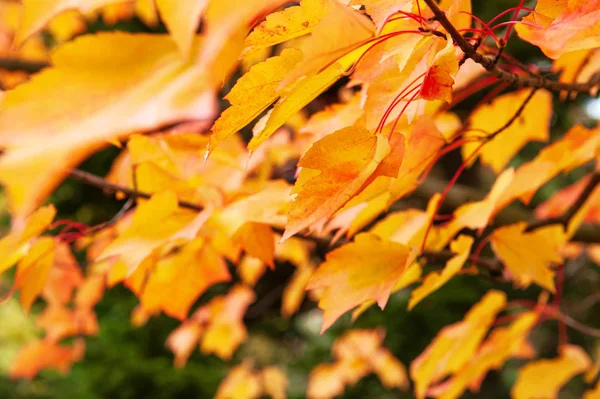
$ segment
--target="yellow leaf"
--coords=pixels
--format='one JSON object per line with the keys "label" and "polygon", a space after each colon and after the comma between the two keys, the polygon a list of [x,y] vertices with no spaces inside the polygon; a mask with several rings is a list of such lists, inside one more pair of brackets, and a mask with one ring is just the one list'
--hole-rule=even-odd
{"label": "yellow leaf", "polygon": [[304,56],[303,62],[299,64],[286,76],[281,85],[286,86],[296,81],[301,77],[314,75],[363,44],[374,35],[374,24],[366,17],[350,7],[335,0],[326,0],[327,10],[320,21],[313,28],[310,36],[300,45]]}
{"label": "yellow leaf", "polygon": [[[293,191],[299,191],[290,209],[288,222],[282,240],[290,237],[306,227],[314,228],[325,223],[327,219],[343,206],[356,194],[372,175],[390,151],[390,146],[386,138],[381,135],[374,135],[363,127],[357,126],[352,126],[340,130],[320,140],[314,144],[301,160],[298,165],[309,170],[320,170],[321,173],[311,178],[299,187],[300,178]],[[300,176],[306,172],[304,168]]]}
{"label": "yellow leaf", "polygon": [[596,385],[596,387],[590,390],[585,393],[583,399],[600,399],[600,380]]}
{"label": "yellow leaf", "polygon": [[504,293],[497,291],[489,291],[477,304],[473,306],[462,321],[443,328],[425,350],[411,363],[410,374],[415,385],[415,393],[418,399],[424,398],[428,389],[432,384],[440,381],[447,376],[460,370],[471,358],[476,351],[499,311],[505,306],[506,298]]}
{"label": "yellow leaf", "polygon": [[283,10],[267,15],[266,20],[257,25],[247,37],[245,41],[245,53],[259,49],[272,46],[306,34],[310,33],[313,27],[321,20],[327,9],[327,0],[302,0],[299,5],[286,8]]}
{"label": "yellow leaf", "polygon": [[287,393],[288,381],[286,376],[281,369],[275,366],[267,366],[262,371],[262,379],[263,389],[265,393],[273,399],[283,399],[287,398]]}
{"label": "yellow leaf", "polygon": [[524,232],[527,226],[526,222],[522,222],[496,229],[491,236],[491,244],[494,251],[506,267],[518,287],[526,287],[533,282],[552,292],[555,291],[554,274],[549,265],[562,263],[562,258],[559,251],[565,243],[566,238],[562,226],[556,225],[541,228],[531,232]]}
{"label": "yellow leaf", "polygon": [[[529,141],[547,141],[549,137],[550,121],[552,114],[552,96],[548,91],[538,90],[527,104],[518,118],[511,123],[509,127],[503,130],[481,148],[479,152],[482,163],[489,165],[496,173],[500,173],[517,152]],[[467,132],[466,137],[484,137],[497,131],[504,127],[514,116],[530,94],[531,89],[522,89],[522,90],[497,97],[489,104],[485,104],[474,110],[469,119],[469,128],[473,133]],[[480,146],[480,142],[476,141],[464,144],[462,148],[463,159],[469,158],[476,148]],[[471,158],[471,164],[477,158]]]}
{"label": "yellow leaf", "polygon": [[278,98],[280,94],[277,87],[286,74],[302,59],[302,52],[295,49],[285,49],[280,56],[272,57],[254,66],[237,81],[235,85],[225,98],[233,105],[225,110],[213,125],[211,138],[209,146],[209,151],[215,148],[226,138],[234,134],[253,120]]}
{"label": "yellow leaf", "polygon": [[172,193],[166,192],[153,195],[151,199],[139,205],[136,209],[132,219],[131,225],[106,247],[97,260],[101,260],[116,255],[126,266],[128,275],[132,274],[136,269],[152,252],[168,242],[174,241],[180,238],[188,240],[193,239],[205,220],[211,213],[206,210],[197,214],[186,210],[179,210],[177,199]]}
{"label": "yellow leaf", "polygon": [[247,254],[256,258],[263,262],[272,269],[274,268],[275,237],[271,226],[263,223],[249,222],[240,227],[234,236],[234,241],[237,241]]}
{"label": "yellow leaf", "polygon": [[457,239],[450,243],[450,250],[457,255],[447,261],[446,265],[441,272],[433,272],[427,275],[421,285],[413,291],[407,308],[410,310],[426,297],[440,288],[459,272],[462,267],[469,257],[472,244],[474,240],[471,236],[460,235]]}
{"label": "yellow leaf", "polygon": [[172,41],[166,35],[129,34],[117,32],[83,36],[59,48],[53,55],[53,67],[40,72],[30,81],[5,94],[0,119],[0,145],[7,149],[0,159],[0,181],[4,184],[9,195],[11,208],[17,218],[26,215],[42,202],[72,168],[92,153],[103,147],[112,139],[180,120],[211,118],[215,112],[214,95],[216,88],[229,73],[237,55],[227,45],[218,55],[213,69],[206,70],[183,63]]}
{"label": "yellow leaf", "polygon": [[481,383],[489,371],[493,369],[499,369],[510,357],[525,357],[522,355],[533,355],[528,350],[527,336],[538,321],[538,315],[534,312],[524,312],[508,327],[496,328],[481,346],[475,355],[471,358],[466,366],[461,369],[449,380],[441,383],[441,394],[435,396],[441,399],[452,399],[459,398],[468,386],[472,392],[478,392]]}
{"label": "yellow leaf", "polygon": [[520,369],[516,381],[511,391],[511,397],[515,399],[552,398],[557,398],[561,387],[569,381],[572,377],[585,371],[591,366],[591,361],[586,353],[580,347],[573,345],[564,345],[560,349],[558,358],[540,360],[529,363]]}
{"label": "yellow leaf", "polygon": [[124,0],[29,0],[23,0],[23,10],[21,25],[15,37],[16,44],[21,44],[26,39],[34,33],[42,29],[54,17],[67,10],[74,9],[83,13],[87,13],[109,4],[124,1]]}
{"label": "yellow leaf", "polygon": [[39,209],[28,217],[20,226],[14,226],[12,231],[0,240],[0,274],[7,270],[25,256],[30,251],[30,241],[38,236],[45,230],[46,230],[54,218],[56,213],[56,209],[52,204]]}
{"label": "yellow leaf", "polygon": [[355,50],[342,58],[318,74],[305,78],[293,87],[289,93],[285,94],[266,117],[266,121],[261,121],[255,125],[253,132],[254,136],[248,145],[249,150],[255,150],[277,130],[298,112],[342,77],[345,71],[368,49],[366,45]]}
{"label": "yellow leaf", "polygon": [[222,359],[226,360],[230,359],[239,345],[247,339],[247,331],[243,322],[243,317],[247,308],[255,299],[255,293],[249,288],[239,285],[232,288],[226,296],[220,296],[215,298],[204,308],[199,309],[200,315],[205,308],[210,314],[210,322],[202,338],[201,347],[202,352],[206,354],[214,353]]}
{"label": "yellow leaf", "polygon": [[43,289],[50,271],[54,263],[54,251],[55,245],[53,237],[42,237],[33,244],[29,252],[18,264],[15,278],[14,289],[20,289],[20,297],[21,303],[25,311],[28,312],[31,306]]}
{"label": "yellow leaf", "polygon": [[169,0],[156,0],[156,5],[162,19],[178,47],[184,59],[189,57],[191,48],[196,31],[199,24],[201,15],[208,3],[208,0],[177,1]]}
{"label": "yellow leaf", "polygon": [[175,253],[159,260],[154,271],[150,274],[143,293],[140,299],[145,310],[152,313],[161,310],[166,314],[181,320],[185,319],[192,304],[211,286],[217,283],[230,280],[231,278],[224,260],[202,239],[197,239],[185,245]]}
{"label": "yellow leaf", "polygon": [[[407,246],[381,239],[371,233],[363,233],[356,236],[354,242],[343,246],[328,253],[325,262],[316,270],[306,289],[324,289],[319,301],[319,307],[324,311],[322,332],[329,328],[343,313],[369,300],[375,300],[380,308],[384,308],[395,284],[400,278],[410,263],[411,254]],[[369,273],[364,272],[368,269]]]}
{"label": "yellow leaf", "polygon": [[261,397],[262,390],[261,377],[259,374],[253,371],[251,361],[244,361],[244,362],[232,368],[226,378],[222,381],[217,390],[215,397],[215,399],[229,399],[233,398],[246,399],[257,399]]}
{"label": "yellow leaf", "polygon": [[288,318],[298,311],[304,299],[306,288],[314,272],[314,266],[308,265],[303,267],[299,267],[293,275],[289,282],[287,284],[282,295],[281,313],[283,317]]}

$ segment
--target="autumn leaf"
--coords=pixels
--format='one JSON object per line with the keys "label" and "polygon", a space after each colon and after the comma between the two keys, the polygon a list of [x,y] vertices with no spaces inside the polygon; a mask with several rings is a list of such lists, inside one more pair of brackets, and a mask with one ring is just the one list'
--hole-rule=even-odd
{"label": "autumn leaf", "polygon": [[185,64],[180,58],[176,48],[166,35],[134,35],[123,33],[104,33],[82,37],[59,48],[52,56],[53,67],[38,74],[29,82],[7,93],[3,100],[3,111],[0,117],[0,144],[8,149],[0,159],[0,178],[9,195],[11,208],[16,218],[25,216],[41,203],[74,166],[109,142],[137,131],[154,128],[164,124],[184,119],[209,119],[215,112],[214,95],[215,85],[227,76],[235,62],[236,54],[227,46],[219,52],[215,61],[217,69],[211,71]]}
{"label": "autumn leaf", "polygon": [[[368,300],[374,299],[383,310],[396,281],[400,278],[411,261],[410,251],[407,246],[381,239],[373,234],[365,233],[356,236],[354,242],[343,246],[328,253],[325,262],[316,270],[307,287],[308,290],[324,289],[319,301],[319,307],[324,311],[322,333],[326,330],[344,313]],[[371,273],[363,273],[368,264]]]}
{"label": "autumn leaf", "polygon": [[321,225],[355,195],[375,171],[391,150],[386,138],[380,135],[374,135],[361,126],[351,126],[325,137],[313,145],[301,160],[298,165],[304,168],[299,179],[310,170],[321,171],[299,186],[298,181],[294,189],[298,193],[289,212],[289,219],[282,240],[288,238],[306,227],[312,227]]}
{"label": "autumn leaf", "polygon": [[[552,113],[552,97],[549,92],[542,90],[536,91],[533,96],[526,104],[524,109],[514,122],[504,128],[517,113],[519,109],[527,100],[531,90],[521,90],[516,92],[503,95],[496,98],[489,104],[485,104],[475,109],[469,119],[469,132],[464,136],[470,138],[479,137],[483,139],[489,134],[496,134],[490,141],[484,144],[478,154],[484,164],[488,165],[497,173],[501,172],[514,155],[529,141],[545,141],[549,139],[550,120]],[[473,153],[481,144],[477,141],[465,143],[462,148],[463,159],[474,162]]]}
{"label": "autumn leaf", "polygon": [[591,366],[591,362],[587,354],[580,347],[572,345],[563,345],[559,351],[559,358],[540,360],[529,363],[520,369],[516,382],[511,391],[511,397],[515,399],[523,399],[536,397],[551,398],[557,397],[559,391],[563,385],[569,381],[572,377],[585,371]]}
{"label": "autumn leaf", "polygon": [[280,11],[267,15],[265,20],[255,27],[246,38],[245,43],[245,52],[250,52],[261,48],[273,46],[292,39],[310,33],[313,28],[321,19],[327,10],[327,0],[301,0],[299,5],[286,8]]}
{"label": "autumn leaf", "polygon": [[470,254],[471,247],[474,241],[472,237],[461,235],[449,245],[451,250],[456,255],[449,260],[441,272],[433,272],[424,277],[423,284],[413,291],[407,308],[410,310],[425,298],[433,292],[437,290],[446,283],[460,271]]}
{"label": "autumn leaf", "polygon": [[170,192],[156,194],[149,200],[138,207],[133,215],[131,225],[115,240],[106,247],[97,260],[105,259],[116,255],[125,264],[127,276],[131,275],[142,262],[155,250],[168,243],[179,239],[192,240],[204,222],[211,213],[206,211],[197,214],[186,210],[179,210],[177,198]]}
{"label": "autumn leaf", "polygon": [[277,88],[281,81],[294,66],[302,60],[303,55],[301,51],[296,49],[286,49],[278,56],[272,57],[254,66],[238,80],[236,84],[225,98],[233,105],[225,110],[212,127],[213,132],[208,149],[210,151],[218,146],[224,139],[240,130],[258,116],[281,95]]}
{"label": "autumn leaf", "polygon": [[55,243],[53,238],[49,237],[43,237],[35,241],[27,255],[18,263],[16,275],[13,289],[20,289],[20,300],[25,311],[29,312],[31,306],[43,289],[46,283],[50,270],[54,263],[54,259]]}
{"label": "autumn leaf", "polygon": [[443,328],[425,350],[411,363],[410,374],[415,384],[415,391],[417,398],[424,398],[428,389],[432,384],[440,381],[445,377],[461,369],[476,351],[499,311],[504,307],[506,300],[505,294],[498,291],[489,291],[477,304],[473,306],[462,321]]}
{"label": "autumn leaf", "polygon": [[573,0],[569,1],[565,0],[542,0],[537,3],[534,12],[523,19],[526,24],[517,24],[515,28],[520,38],[537,46],[549,57],[555,59],[568,52],[599,47],[600,43],[600,25],[598,21],[600,17],[600,3],[596,0],[591,1]]}
{"label": "autumn leaf", "polygon": [[143,306],[147,311],[152,313],[160,309],[168,315],[183,320],[187,316],[189,309],[196,299],[214,284],[225,281],[229,281],[231,278],[224,260],[203,239],[198,238],[179,249],[177,253],[163,258],[156,264],[156,268],[150,275],[140,299]]}
{"label": "autumn leaf", "polygon": [[14,227],[12,231],[0,240],[0,256],[2,257],[0,263],[0,274],[7,270],[20,260],[27,255],[31,247],[31,241],[38,236],[45,230],[46,230],[54,218],[56,213],[56,209],[52,204],[41,208],[32,214],[20,225]]}
{"label": "autumn leaf", "polygon": [[527,287],[532,281],[553,293],[555,290],[554,273],[549,265],[563,263],[559,251],[565,242],[565,233],[560,225],[549,226],[530,232],[525,231],[527,226],[525,222],[514,224],[496,229],[491,237],[492,248],[505,265],[516,285],[520,287]]}
{"label": "autumn leaf", "polygon": [[70,370],[72,363],[80,361],[86,348],[83,340],[76,340],[72,346],[66,346],[60,345],[54,342],[43,340],[38,340],[30,343],[23,347],[18,354],[16,359],[13,363],[9,372],[11,378],[23,378],[32,379],[41,369],[48,368],[53,368],[64,374]]}
{"label": "autumn leaf", "polygon": [[207,6],[209,0],[204,0],[177,2],[166,0],[156,0],[156,5],[161,17],[179,48],[183,57],[188,58],[196,31],[199,24],[201,15]]}

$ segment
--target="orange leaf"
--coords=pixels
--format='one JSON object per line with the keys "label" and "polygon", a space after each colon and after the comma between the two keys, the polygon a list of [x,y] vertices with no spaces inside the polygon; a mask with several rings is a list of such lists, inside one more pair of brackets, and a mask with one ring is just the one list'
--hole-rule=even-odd
{"label": "orange leaf", "polygon": [[523,21],[534,25],[517,24],[515,28],[520,38],[537,46],[549,57],[555,59],[568,52],[599,47],[600,43],[600,1],[596,0],[539,0],[533,13],[523,19]]}
{"label": "orange leaf", "polygon": [[[298,163],[303,169],[293,191],[299,192],[290,209],[288,223],[282,239],[285,240],[306,227],[314,228],[321,226],[338,210],[356,194],[375,171],[380,164],[390,152],[390,146],[386,138],[381,135],[374,135],[361,126],[352,126],[340,130],[317,141]],[[302,184],[303,175],[309,174],[318,170],[322,172]]]}
{"label": "orange leaf", "polygon": [[[370,233],[363,233],[356,236],[354,242],[343,246],[328,253],[325,261],[314,274],[306,288],[310,290],[322,288],[323,292],[319,301],[319,306],[324,312],[323,323],[321,333],[326,330],[345,312],[371,299],[375,300],[383,310],[395,284],[411,262],[410,250],[407,246],[382,239]],[[370,271],[365,273],[367,266]]]}
{"label": "orange leaf", "polygon": [[573,345],[565,345],[560,348],[558,358],[540,360],[529,363],[519,370],[516,382],[511,391],[511,397],[515,399],[544,398],[556,398],[561,387],[569,381],[572,377],[585,371],[592,365],[591,361],[586,353],[580,347]]}
{"label": "orange leaf", "polygon": [[450,44],[437,55],[433,64],[428,70],[425,75],[420,91],[421,98],[429,101],[436,100],[444,101],[448,103],[452,102],[452,90],[454,82],[454,77],[457,73],[459,68],[454,46]]}
{"label": "orange leaf", "polygon": [[9,373],[12,378],[22,378],[31,379],[41,370],[47,368],[53,368],[64,374],[70,370],[72,363],[82,359],[85,348],[84,340],[76,340],[72,347],[62,346],[56,343],[44,340],[45,341],[35,341],[24,346],[19,353],[12,365]]}
{"label": "orange leaf", "polygon": [[187,360],[193,351],[197,346],[202,333],[202,327],[195,323],[184,323],[170,334],[167,339],[166,344],[167,348],[175,354],[174,367],[181,368],[185,367]]}
{"label": "orange leaf", "polygon": [[491,236],[491,244],[494,251],[504,264],[517,286],[526,287],[533,282],[552,292],[555,292],[554,273],[549,267],[551,263],[558,264],[562,263],[560,252],[561,247],[565,244],[565,234],[561,225],[555,225],[541,228],[531,232],[524,231],[528,225],[524,222],[514,224],[496,229]]}
{"label": "orange leaf", "polygon": [[476,351],[498,313],[504,306],[506,302],[505,294],[498,291],[489,291],[477,304],[473,306],[462,321],[445,327],[441,330],[421,355],[414,360],[410,367],[410,374],[415,384],[415,393],[418,399],[424,398],[430,385],[440,381],[447,376],[460,370],[467,364]]}
{"label": "orange leaf", "polygon": [[166,314],[181,320],[185,319],[192,304],[211,286],[219,282],[231,280],[225,261],[201,238],[192,241],[181,248],[175,253],[159,260],[154,271],[150,274],[140,299],[145,310],[151,313],[161,310]]}

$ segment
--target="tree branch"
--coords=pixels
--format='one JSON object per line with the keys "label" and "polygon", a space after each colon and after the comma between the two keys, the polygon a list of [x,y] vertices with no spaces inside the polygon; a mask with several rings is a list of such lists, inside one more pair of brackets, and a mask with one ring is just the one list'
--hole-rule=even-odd
{"label": "tree branch", "polygon": [[466,57],[470,58],[484,67],[489,72],[501,80],[520,87],[542,88],[554,91],[571,91],[584,93],[588,93],[595,88],[600,87],[600,73],[595,74],[588,82],[582,83],[565,83],[545,78],[539,75],[531,76],[521,76],[504,70],[497,66],[494,59],[483,55],[477,52],[476,48],[467,41],[447,18],[444,11],[440,9],[435,0],[423,0],[433,13],[436,19],[448,33],[456,44],[460,47]]}
{"label": "tree branch", "polygon": [[50,64],[42,62],[27,61],[25,60],[9,58],[0,58],[0,69],[3,69],[11,71],[22,71],[31,74],[36,73],[40,71],[45,68],[50,66]]}

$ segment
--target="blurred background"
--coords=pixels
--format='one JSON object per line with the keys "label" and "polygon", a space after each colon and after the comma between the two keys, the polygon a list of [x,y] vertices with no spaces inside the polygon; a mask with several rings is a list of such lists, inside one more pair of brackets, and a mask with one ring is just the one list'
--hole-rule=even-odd
{"label": "blurred background", "polygon": [[[512,299],[536,299],[540,290],[534,286],[527,290],[518,290],[472,276],[458,276],[411,311],[407,313],[408,293],[403,291],[393,295],[384,311],[373,306],[353,324],[347,314],[323,335],[319,334],[321,318],[315,303],[306,299],[300,311],[288,321],[280,316],[280,292],[295,269],[289,264],[282,263],[273,271],[268,271],[256,285],[257,301],[250,308],[245,320],[250,336],[228,363],[195,350],[184,369],[173,368],[173,354],[164,347],[169,333],[179,325],[179,321],[163,316],[151,318],[145,326],[136,329],[130,323],[131,312],[137,304],[137,297],[121,286],[108,290],[96,309],[100,326],[99,335],[86,338],[86,352],[83,360],[75,364],[70,374],[63,375],[54,371],[44,371],[33,380],[11,380],[6,373],[11,361],[20,346],[40,334],[35,325],[36,306],[30,315],[25,315],[14,298],[0,304],[0,399],[119,398],[211,398],[230,368],[246,357],[254,358],[258,368],[275,363],[285,371],[289,380],[288,395],[292,398],[304,398],[308,374],[317,364],[333,360],[330,351],[332,342],[350,328],[374,328],[382,325],[386,332],[385,346],[407,366],[418,356],[442,327],[462,319],[466,311],[490,288],[504,289]],[[561,305],[565,313],[589,325],[600,326],[600,300],[597,292],[600,285],[600,269],[583,256],[571,261],[566,273],[565,290]],[[59,209],[57,219],[66,218],[92,225],[108,220],[117,213],[123,203],[106,196],[99,190],[67,179],[49,200]],[[580,98],[555,104],[553,122],[553,138],[559,137],[575,124],[595,125],[600,117],[600,100]],[[522,361],[507,362],[500,372],[490,372],[479,394],[464,397],[506,398]],[[136,32],[166,32],[160,24],[151,28],[134,15],[116,20],[100,15],[89,22],[84,31],[121,30]],[[410,398],[412,393],[385,390],[373,374],[346,390],[344,398]],[[531,339],[540,355],[555,356],[557,337],[556,322],[549,321],[536,328]],[[512,37],[505,51],[525,63],[536,63],[547,70],[549,65],[539,50]],[[474,13],[485,21],[518,4],[516,0],[473,1]],[[104,176],[119,151],[112,148],[96,154],[82,165],[82,169]],[[533,205],[541,203],[555,192],[588,172],[584,167],[546,184],[534,200]],[[476,165],[461,178],[460,183],[487,191],[494,178],[490,171]],[[432,172],[436,177],[448,180],[460,164],[460,155],[456,152],[445,157]],[[592,355],[600,353],[600,341],[569,329],[570,342],[581,345]],[[454,109],[462,119],[487,92],[483,90]],[[313,111],[336,99],[342,81],[308,108]],[[529,144],[515,160],[514,165],[530,160],[541,148],[541,144]],[[0,192],[0,234],[4,235],[9,225],[4,196]],[[581,376],[569,383],[564,397],[577,397],[584,383]],[[226,286],[217,285],[201,298],[203,302],[225,291]],[[0,293],[7,293],[13,276],[5,275],[0,283]],[[44,41],[51,46],[55,40],[52,33],[44,33]],[[424,199],[412,198],[409,203],[422,206]]]}

